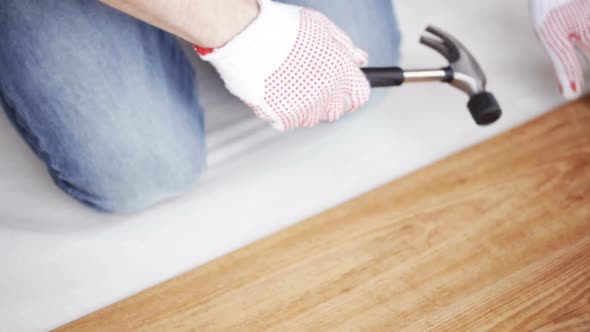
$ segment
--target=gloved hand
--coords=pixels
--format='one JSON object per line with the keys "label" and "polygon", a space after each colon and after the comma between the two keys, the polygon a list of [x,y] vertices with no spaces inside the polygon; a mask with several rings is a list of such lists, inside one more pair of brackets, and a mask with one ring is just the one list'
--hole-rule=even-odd
{"label": "gloved hand", "polygon": [[366,65],[368,58],[366,52],[355,47],[349,37],[321,13],[305,8],[264,0],[259,0],[260,10],[259,16],[243,31],[226,45],[217,49],[205,49],[194,47],[204,60],[211,62],[220,74],[228,90],[251,107],[258,116],[268,121],[276,128],[282,131],[300,127],[311,127],[324,120],[335,121],[345,113],[359,109],[368,99],[370,94],[370,85],[359,67]]}
{"label": "gloved hand", "polygon": [[531,0],[531,12],[535,28],[542,43],[552,59],[562,93],[567,99],[574,99],[580,96],[584,90],[584,81],[582,68],[576,53],[576,49],[590,59],[590,0]]}

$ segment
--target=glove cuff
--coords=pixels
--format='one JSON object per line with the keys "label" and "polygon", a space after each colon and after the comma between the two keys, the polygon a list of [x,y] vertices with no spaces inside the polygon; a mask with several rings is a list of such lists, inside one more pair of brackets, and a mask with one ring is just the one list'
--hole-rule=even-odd
{"label": "glove cuff", "polygon": [[[204,48],[194,45],[195,51],[200,55],[203,60],[211,62],[216,66],[216,63],[227,57],[250,55],[255,52],[264,52],[287,49],[287,55],[291,48],[295,42],[299,26],[299,7],[278,3],[268,0],[258,0],[259,6],[259,14],[246,28],[225,45],[219,48]],[[272,54],[282,60],[286,57],[281,54]]]}

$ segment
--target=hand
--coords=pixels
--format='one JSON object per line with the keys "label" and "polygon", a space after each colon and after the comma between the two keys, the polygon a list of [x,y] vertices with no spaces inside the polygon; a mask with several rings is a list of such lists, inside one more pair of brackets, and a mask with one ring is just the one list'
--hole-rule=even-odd
{"label": "hand", "polygon": [[576,53],[577,49],[590,60],[590,1],[586,0],[531,0],[531,11],[535,28],[539,38],[549,54],[554,65],[562,94],[568,99],[574,99],[580,96],[584,90],[584,81],[582,68]]}
{"label": "hand", "polygon": [[270,122],[273,126],[282,131],[300,127],[311,127],[324,120],[331,121],[337,120],[345,113],[359,109],[368,99],[370,94],[370,85],[359,67],[366,65],[368,58],[365,52],[355,47],[349,37],[322,14],[312,10],[265,0],[259,0],[260,10],[258,17],[243,31],[226,45],[217,49],[194,48],[206,61],[210,61],[220,74],[230,92],[238,97],[251,107],[258,116]]}

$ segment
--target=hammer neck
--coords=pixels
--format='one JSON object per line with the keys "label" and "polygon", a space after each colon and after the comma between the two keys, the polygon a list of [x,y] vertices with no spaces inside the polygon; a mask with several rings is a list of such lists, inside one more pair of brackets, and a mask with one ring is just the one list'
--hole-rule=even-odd
{"label": "hammer neck", "polygon": [[453,79],[453,74],[451,68],[444,68],[442,69],[438,69],[416,70],[408,70],[404,71],[404,76],[405,82],[451,82]]}

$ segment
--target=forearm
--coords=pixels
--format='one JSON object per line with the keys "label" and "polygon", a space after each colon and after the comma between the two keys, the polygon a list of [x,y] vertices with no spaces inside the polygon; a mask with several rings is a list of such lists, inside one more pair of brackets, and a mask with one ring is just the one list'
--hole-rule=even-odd
{"label": "forearm", "polygon": [[199,46],[212,48],[222,46],[245,28],[258,15],[258,7],[257,0],[100,0],[104,3],[139,19],[165,30]]}

